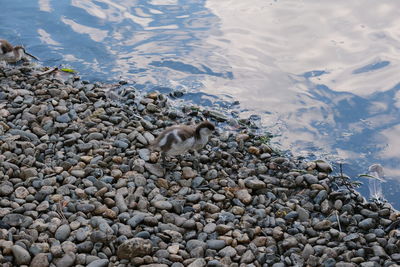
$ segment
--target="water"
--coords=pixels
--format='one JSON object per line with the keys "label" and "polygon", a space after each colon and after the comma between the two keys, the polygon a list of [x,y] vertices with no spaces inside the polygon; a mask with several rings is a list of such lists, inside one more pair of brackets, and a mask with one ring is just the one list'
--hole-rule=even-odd
{"label": "water", "polygon": [[[44,65],[57,66],[61,64],[74,68],[86,79],[94,81],[116,81],[122,79],[136,82],[138,87],[144,90],[160,89],[165,92],[177,90],[188,92],[182,99],[213,108],[228,107],[240,112],[240,116],[244,118],[256,113],[267,130],[275,135],[274,144],[282,149],[290,149],[294,154],[312,158],[326,158],[334,163],[342,160],[345,173],[353,177],[367,173],[370,165],[380,163],[384,169],[386,182],[380,184],[384,197],[399,210],[400,202],[396,197],[400,190],[399,140],[400,128],[400,88],[398,72],[400,67],[400,18],[398,14],[400,2],[363,0],[351,1],[286,1],[251,0],[243,1],[221,0],[162,0],[142,1],[80,0],[59,1],[43,0],[31,1],[4,1],[0,18],[0,36],[16,44],[24,44],[29,52],[40,58]],[[367,198],[369,180],[360,178],[365,184],[360,190]],[[236,99],[241,105],[232,105]]]}

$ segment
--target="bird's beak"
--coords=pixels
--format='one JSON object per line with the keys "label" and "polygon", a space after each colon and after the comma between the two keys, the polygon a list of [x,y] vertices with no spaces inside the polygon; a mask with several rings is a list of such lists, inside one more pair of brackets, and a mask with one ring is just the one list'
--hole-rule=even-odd
{"label": "bird's beak", "polygon": [[36,60],[40,60],[38,58],[30,54],[25,51],[25,54]]}

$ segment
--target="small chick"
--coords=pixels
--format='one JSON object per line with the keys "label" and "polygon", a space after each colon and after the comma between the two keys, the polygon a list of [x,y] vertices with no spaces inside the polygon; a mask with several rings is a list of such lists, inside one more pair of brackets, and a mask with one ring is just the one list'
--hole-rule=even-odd
{"label": "small chick", "polygon": [[24,47],[22,46],[14,46],[14,47],[6,40],[4,40],[0,39],[0,61],[5,61],[9,63],[14,63],[19,61],[22,59],[26,59],[26,55],[36,60],[38,60],[37,58],[30,54],[26,52]]}
{"label": "small chick", "polygon": [[205,121],[195,126],[179,125],[170,127],[164,130],[154,141],[151,145],[151,148],[154,150],[161,151],[161,156],[163,161],[163,165],[166,166],[166,156],[174,156],[186,153],[191,149],[197,151],[204,147],[207,143],[212,133],[215,129],[215,126],[211,122]]}

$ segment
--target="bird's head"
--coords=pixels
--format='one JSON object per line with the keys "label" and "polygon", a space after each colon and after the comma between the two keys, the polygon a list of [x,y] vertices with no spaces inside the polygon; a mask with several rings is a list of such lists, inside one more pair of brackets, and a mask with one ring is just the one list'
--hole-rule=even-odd
{"label": "bird's head", "polygon": [[39,59],[34,56],[28,53],[23,46],[17,45],[19,46],[15,46],[14,49],[15,50],[20,53],[22,54],[20,55],[25,55],[30,57],[36,60],[37,60]]}
{"label": "bird's head", "polygon": [[196,126],[196,134],[200,136],[208,136],[212,135],[212,134],[215,130],[215,125],[208,121],[204,121],[202,122]]}

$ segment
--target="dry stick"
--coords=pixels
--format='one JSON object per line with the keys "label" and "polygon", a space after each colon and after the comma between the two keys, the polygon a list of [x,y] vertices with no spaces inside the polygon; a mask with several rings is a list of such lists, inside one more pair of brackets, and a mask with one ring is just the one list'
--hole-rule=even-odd
{"label": "dry stick", "polygon": [[342,228],[340,222],[338,214],[338,211],[336,210],[332,211],[328,216],[329,217],[333,214],[335,213],[337,222],[338,222],[338,224],[340,232],[342,232]]}
{"label": "dry stick", "polygon": [[336,209],[336,217],[338,224],[340,232],[342,232],[341,226],[338,214],[338,212]]}
{"label": "dry stick", "polygon": [[61,202],[61,199],[56,205],[57,212],[60,217],[62,220],[63,221],[68,221],[65,216],[62,209],[63,209]]}
{"label": "dry stick", "polygon": [[50,74],[58,70],[58,67],[56,67],[51,69],[50,69],[41,73],[37,74],[37,76],[40,76],[38,77],[45,75]]}

